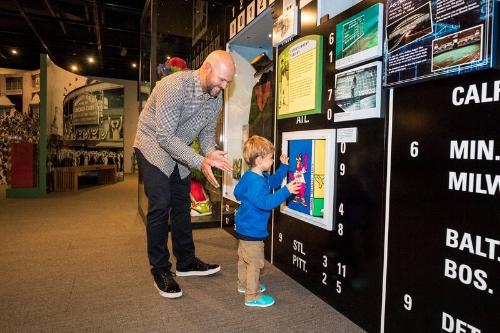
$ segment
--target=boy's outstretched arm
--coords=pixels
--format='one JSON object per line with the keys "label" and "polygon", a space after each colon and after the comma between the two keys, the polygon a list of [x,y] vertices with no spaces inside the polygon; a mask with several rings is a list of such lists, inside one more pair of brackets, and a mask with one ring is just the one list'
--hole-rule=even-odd
{"label": "boy's outstretched arm", "polygon": [[280,157],[281,164],[274,174],[269,177],[269,184],[273,190],[280,187],[282,183],[282,180],[287,176],[288,168],[288,161],[289,159],[287,155],[283,154]]}
{"label": "boy's outstretched arm", "polygon": [[248,193],[247,197],[252,204],[258,208],[264,210],[271,210],[280,206],[280,204],[288,198],[291,194],[286,186],[277,191],[273,193],[269,193],[269,189],[265,186],[256,186],[250,191],[253,193]]}

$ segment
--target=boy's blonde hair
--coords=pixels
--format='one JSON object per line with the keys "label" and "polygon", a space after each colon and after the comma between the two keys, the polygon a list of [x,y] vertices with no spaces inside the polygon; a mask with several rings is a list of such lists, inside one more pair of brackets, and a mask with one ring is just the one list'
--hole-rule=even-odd
{"label": "boy's blonde hair", "polygon": [[245,161],[250,167],[254,167],[256,160],[259,156],[263,158],[267,155],[274,152],[274,145],[267,139],[258,135],[254,135],[248,139],[244,144],[243,151],[243,157]]}

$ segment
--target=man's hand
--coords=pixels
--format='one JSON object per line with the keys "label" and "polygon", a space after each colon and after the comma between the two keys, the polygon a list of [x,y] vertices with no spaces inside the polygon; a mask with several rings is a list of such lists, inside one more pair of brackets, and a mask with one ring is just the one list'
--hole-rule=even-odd
{"label": "man's hand", "polygon": [[286,154],[282,154],[280,157],[280,160],[282,164],[287,164],[288,166],[289,162],[289,158]]}
{"label": "man's hand", "polygon": [[227,153],[223,151],[216,150],[211,152],[207,154],[202,163],[201,170],[208,180],[214,187],[218,188],[219,185],[212,171],[212,167],[218,168],[223,171],[232,172],[232,165],[226,157]]}
{"label": "man's hand", "polygon": [[212,171],[212,160],[211,160],[206,157],[205,157],[202,163],[201,170],[209,182],[216,188],[220,187]]}
{"label": "man's hand", "polygon": [[210,165],[219,169],[223,171],[227,171],[229,172],[233,171],[231,163],[229,161],[226,157],[227,153],[223,151],[217,150],[216,150],[207,154],[205,158],[208,158],[212,162]]}

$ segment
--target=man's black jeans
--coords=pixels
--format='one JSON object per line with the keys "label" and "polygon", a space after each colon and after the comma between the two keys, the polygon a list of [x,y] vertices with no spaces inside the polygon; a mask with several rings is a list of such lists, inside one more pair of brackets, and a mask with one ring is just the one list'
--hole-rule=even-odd
{"label": "man's black jeans", "polygon": [[138,149],[135,149],[139,164],[139,168],[148,200],[147,225],[147,249],[152,275],[165,271],[170,271],[171,267],[169,260],[170,255],[167,246],[169,212],[171,217],[171,225],[173,252],[177,259],[177,269],[186,269],[192,263],[195,254],[190,213],[190,176],[181,180],[177,165],[170,177],[166,175],[155,166],[149,163]]}

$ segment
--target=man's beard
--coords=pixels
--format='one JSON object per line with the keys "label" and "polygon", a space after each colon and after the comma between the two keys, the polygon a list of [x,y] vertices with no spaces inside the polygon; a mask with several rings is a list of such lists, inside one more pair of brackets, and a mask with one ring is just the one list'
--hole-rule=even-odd
{"label": "man's beard", "polygon": [[210,85],[208,86],[209,90],[208,88],[209,95],[213,97],[216,97],[220,94],[221,90],[219,87]]}

